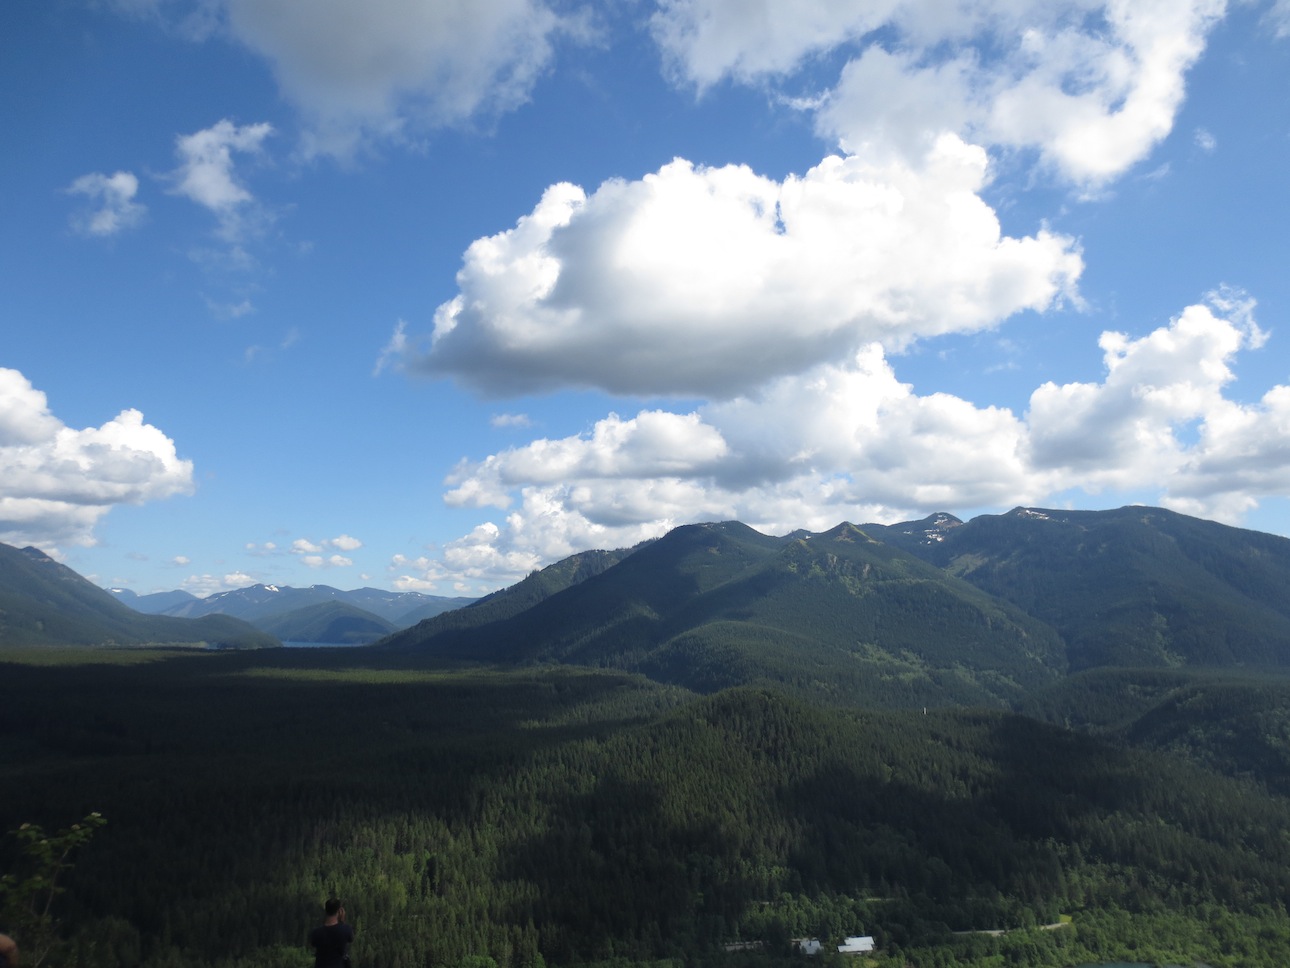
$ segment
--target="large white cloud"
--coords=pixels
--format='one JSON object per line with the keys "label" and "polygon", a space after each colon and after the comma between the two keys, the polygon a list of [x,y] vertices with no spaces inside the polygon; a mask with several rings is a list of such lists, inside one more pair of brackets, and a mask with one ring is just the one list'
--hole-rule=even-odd
{"label": "large white cloud", "polygon": [[0,540],[10,544],[34,544],[46,549],[69,544],[93,545],[93,527],[116,504],[138,504],[192,491],[192,462],[177,458],[174,442],[144,420],[139,410],[125,410],[99,428],[70,429],[50,412],[45,394],[35,389],[21,372],[0,367]]}
{"label": "large white cloud", "polygon": [[805,373],[777,378],[758,392],[681,414],[649,409],[629,418],[611,414],[586,433],[556,440],[540,439],[459,465],[447,481],[450,506],[501,507],[506,514],[447,547],[441,559],[421,561],[422,578],[470,580],[493,586],[516,580],[532,568],[589,547],[623,547],[686,522],[734,518],[774,534],[802,527],[822,529],[844,520],[889,522],[930,513],[1041,503],[1072,492],[1148,495],[1165,506],[1234,523],[1262,497],[1290,493],[1290,387],[1274,386],[1254,405],[1226,398],[1236,354],[1261,347],[1266,338],[1253,321],[1251,300],[1222,291],[1145,336],[1103,333],[1105,373],[1100,382],[1045,384],[1035,389],[1025,414],[940,393],[920,395],[899,380],[877,343],[863,348],[845,363],[824,363]]}
{"label": "large white cloud", "polygon": [[1207,305],[1190,306],[1166,327],[1134,341],[1119,333],[1105,333],[1101,340],[1108,375],[1102,383],[1045,384],[1032,395],[1029,414],[1029,462],[1062,480],[1071,479],[1089,492],[1136,487],[1158,490],[1163,504],[1182,511],[1236,523],[1263,498],[1290,494],[1290,388],[1278,385],[1268,390],[1257,404],[1244,404],[1225,398],[1224,389],[1235,378],[1231,366],[1238,352],[1263,346],[1267,337],[1252,320],[1253,301],[1219,291]]}
{"label": "large white cloud", "polygon": [[1184,76],[1203,51],[1207,33],[1227,9],[1225,0],[1068,0],[885,0],[864,5],[831,0],[749,5],[738,0],[663,0],[652,22],[655,35],[675,76],[703,88],[729,77],[741,82],[782,81],[813,65],[813,55],[841,49],[851,57],[839,76],[816,101],[820,129],[852,152],[918,151],[931,138],[948,131],[984,145],[1036,150],[1046,164],[1078,184],[1096,187],[1126,171],[1168,134],[1185,92]]}
{"label": "large white cloud", "polygon": [[776,377],[849,355],[871,340],[896,348],[928,335],[983,329],[1025,309],[1043,310],[1073,289],[1083,265],[1074,240],[1042,230],[1025,239],[1003,236],[995,213],[978,197],[988,168],[984,152],[946,135],[916,165],[896,160],[878,166],[854,157],[829,157],[807,173],[776,182],[741,166],[702,169],[680,159],[637,181],[609,180],[590,196],[571,184],[554,185],[515,228],[471,244],[458,277],[460,294],[437,309],[433,342],[427,351],[399,332],[399,344],[412,368],[456,376],[492,394],[576,386],[597,387],[616,393],[678,393],[730,397]]}
{"label": "large white cloud", "polygon": [[510,109],[523,102],[550,60],[555,36],[578,30],[578,22],[559,16],[540,0],[367,0],[359,4],[345,0],[222,0],[231,33],[269,61],[284,95],[301,109],[310,130],[310,150],[347,156],[365,139],[414,134],[429,127],[461,122],[480,114]]}

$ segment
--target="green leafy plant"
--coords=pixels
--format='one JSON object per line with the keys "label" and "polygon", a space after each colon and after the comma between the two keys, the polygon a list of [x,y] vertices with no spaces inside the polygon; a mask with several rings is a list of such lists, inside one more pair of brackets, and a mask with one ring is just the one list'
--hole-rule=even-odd
{"label": "green leafy plant", "polygon": [[91,813],[82,820],[57,833],[49,834],[39,825],[26,823],[9,833],[17,845],[17,860],[14,871],[0,876],[0,915],[19,944],[24,964],[37,968],[56,951],[61,941],[54,911],[54,900],[66,890],[61,881],[64,874],[74,866],[71,857],[106,821],[99,813]]}

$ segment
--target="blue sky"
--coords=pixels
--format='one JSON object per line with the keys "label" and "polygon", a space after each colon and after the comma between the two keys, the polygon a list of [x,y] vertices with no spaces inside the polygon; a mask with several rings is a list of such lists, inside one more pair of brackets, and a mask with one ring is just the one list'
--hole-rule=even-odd
{"label": "blue sky", "polygon": [[1024,505],[1095,508],[1141,503],[1290,535],[1290,244],[1290,1],[919,0],[756,2],[749,0],[366,0],[20,0],[0,12],[0,533],[0,542],[37,545],[103,585],[206,594],[259,581],[481,595],[579,549],[626,546],[691,521],[736,518],[769,533],[951,512],[963,517]]}

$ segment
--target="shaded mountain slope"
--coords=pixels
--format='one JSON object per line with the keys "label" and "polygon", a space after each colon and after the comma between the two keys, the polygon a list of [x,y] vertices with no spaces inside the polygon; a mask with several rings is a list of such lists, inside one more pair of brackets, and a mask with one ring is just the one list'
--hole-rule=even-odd
{"label": "shaded mountain slope", "polygon": [[1024,687],[1053,679],[1065,666],[1060,642],[1051,629],[898,548],[878,542],[850,524],[810,537],[773,538],[734,522],[680,527],[596,576],[564,590],[515,615],[465,631],[391,638],[391,646],[421,649],[428,656],[509,663],[560,662],[623,668],[705,692],[741,683],[774,681],[845,703],[889,705],[998,702],[1015,698]]}
{"label": "shaded mountain slope", "polygon": [[1290,672],[1229,670],[1133,669],[1107,667],[1078,673],[1048,688],[1036,691],[1018,706],[1018,712],[1035,719],[1117,739],[1123,744],[1151,752],[1181,755],[1217,773],[1256,780],[1275,793],[1290,796]]}
{"label": "shaded mountain slope", "polygon": [[407,611],[401,612],[389,619],[396,628],[407,628],[427,619],[452,611],[466,607],[476,602],[478,598],[462,597],[447,597],[427,596],[430,600]]}
{"label": "shaded mountain slope", "polygon": [[444,637],[439,649],[446,653],[452,653],[452,647],[445,644],[449,640],[455,641],[470,630],[508,619],[525,611],[555,594],[605,571],[632,553],[632,548],[611,551],[595,550],[578,553],[531,574],[516,584],[495,592],[461,608],[425,619],[403,633],[390,639],[385,645],[397,650],[416,649],[431,638]]}
{"label": "shaded mountain slope", "polygon": [[396,630],[396,626],[377,615],[341,601],[327,601],[297,609],[278,616],[256,621],[256,627],[285,641],[363,645],[371,643]]}
{"label": "shaded mountain slope", "polygon": [[254,648],[280,645],[276,639],[228,616],[209,616],[198,620],[146,615],[134,611],[111,594],[34,548],[19,549],[0,543],[0,644],[12,646],[114,645],[129,646],[156,644],[208,645],[221,647]]}
{"label": "shaded mountain slope", "polygon": [[910,550],[1055,627],[1066,640],[1072,669],[1100,666],[1228,666],[1246,664],[1280,665],[1290,663],[1290,539],[1222,525],[1157,508],[1129,507],[1106,511],[1066,511],[1020,508],[1004,515],[978,517]]}

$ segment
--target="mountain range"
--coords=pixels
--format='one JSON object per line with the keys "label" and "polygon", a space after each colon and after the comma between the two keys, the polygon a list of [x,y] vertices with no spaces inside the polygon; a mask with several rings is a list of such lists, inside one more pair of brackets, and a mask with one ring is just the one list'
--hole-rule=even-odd
{"label": "mountain range", "polygon": [[1249,669],[1290,664],[1290,539],[1205,521],[1162,509],[1134,506],[1101,512],[1025,508],[965,521],[944,513],[894,525],[844,523],[826,532],[768,536],[737,522],[687,525],[631,549],[585,551],[533,573],[521,582],[476,601],[365,589],[257,585],[200,599],[180,592],[145,596],[104,592],[34,549],[4,549],[5,580],[0,644],[208,641],[264,645],[242,622],[278,639],[368,645],[407,661],[467,660],[505,666],[558,663],[620,669],[706,693],[740,684],[780,684],[807,695],[858,705],[1012,704],[1073,674],[1106,667]]}
{"label": "mountain range", "polygon": [[[95,966],[290,962],[300,929],[301,891],[319,896],[339,869],[369,913],[362,954],[371,964],[462,963],[479,951],[501,952],[501,968],[549,964],[788,963],[791,937],[873,935],[883,965],[1290,964],[1290,614],[1290,540],[1144,507],[1091,512],[1022,508],[965,522],[951,515],[768,536],[735,521],[685,526],[635,548],[577,553],[489,596],[353,650],[239,650],[199,656],[0,652],[6,699],[0,706],[0,830],[82,804],[111,818],[111,830],[76,862],[75,951],[104,953]],[[213,634],[213,622],[276,642],[230,615],[145,616],[33,549],[0,548],[0,645],[258,643]],[[342,636],[358,607],[329,595],[275,617],[267,604],[293,598],[263,587],[227,597],[262,617]],[[754,959],[720,950],[736,943],[767,945]]]}
{"label": "mountain range", "polygon": [[896,525],[841,525],[827,532],[768,537],[736,522],[684,526],[629,552],[574,557],[470,606],[430,619],[380,642],[379,648],[427,657],[506,664],[565,663],[619,668],[708,693],[735,684],[779,683],[813,696],[867,705],[1011,703],[1072,673],[1103,667],[1250,668],[1290,664],[1290,540],[1153,508],[1129,507],[1104,512],[1025,508],[963,521],[947,513]]}
{"label": "mountain range", "polygon": [[140,596],[124,588],[109,589],[119,600],[139,612],[183,618],[192,618],[220,614],[238,618],[285,641],[295,641],[363,645],[428,618],[476,601],[472,598],[435,596],[414,592],[391,592],[368,587],[347,591],[324,585],[314,585],[304,589],[262,583],[201,598],[180,590]]}
{"label": "mountain range", "polygon": [[273,637],[232,616],[214,614],[195,619],[139,614],[70,569],[33,547],[20,549],[0,543],[0,646],[105,646],[177,645],[228,648],[259,648],[281,644]]}

